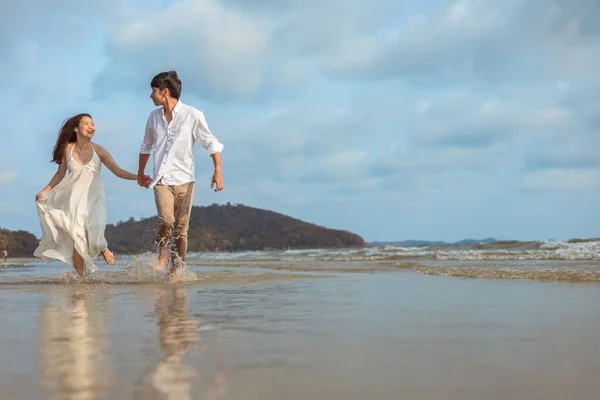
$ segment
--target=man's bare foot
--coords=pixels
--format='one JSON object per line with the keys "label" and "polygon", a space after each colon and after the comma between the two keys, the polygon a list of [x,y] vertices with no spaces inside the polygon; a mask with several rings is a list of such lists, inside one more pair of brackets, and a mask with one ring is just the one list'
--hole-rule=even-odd
{"label": "man's bare foot", "polygon": [[181,276],[181,272],[177,270],[175,270],[170,273],[169,282],[172,283],[177,283],[182,281]]}
{"label": "man's bare foot", "polygon": [[103,253],[101,253],[105,261],[108,265],[112,265],[114,263],[114,259],[115,259],[114,255],[107,247],[106,249],[101,252]]}
{"label": "man's bare foot", "polygon": [[83,273],[83,265],[79,266],[79,267],[74,265],[74,268],[79,277],[82,277]]}
{"label": "man's bare foot", "polygon": [[183,276],[185,265],[185,263],[180,257],[176,256],[172,259],[172,263],[169,275],[171,283],[175,283],[183,281]]}

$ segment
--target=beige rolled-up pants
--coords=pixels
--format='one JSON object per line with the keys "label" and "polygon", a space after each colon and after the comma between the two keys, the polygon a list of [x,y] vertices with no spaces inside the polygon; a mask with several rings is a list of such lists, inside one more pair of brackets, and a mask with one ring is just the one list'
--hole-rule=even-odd
{"label": "beige rolled-up pants", "polygon": [[156,232],[156,241],[160,252],[166,251],[168,246],[171,241],[171,230],[173,230],[172,251],[184,260],[188,244],[188,231],[194,191],[194,181],[180,185],[165,185],[160,182],[154,186],[155,201],[158,213],[158,224]]}

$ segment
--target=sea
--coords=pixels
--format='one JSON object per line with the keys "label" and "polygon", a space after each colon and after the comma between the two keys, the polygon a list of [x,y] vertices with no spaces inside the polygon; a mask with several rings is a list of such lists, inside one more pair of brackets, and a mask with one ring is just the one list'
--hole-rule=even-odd
{"label": "sea", "polygon": [[0,399],[456,399],[597,399],[600,384],[600,240],[591,240],[475,243],[402,247],[393,245],[351,249],[275,250],[229,253],[189,253],[179,283],[170,283],[164,273],[152,269],[153,254],[118,255],[112,267],[97,259],[98,272],[79,279],[69,265],[32,259],[14,259],[0,266]]}

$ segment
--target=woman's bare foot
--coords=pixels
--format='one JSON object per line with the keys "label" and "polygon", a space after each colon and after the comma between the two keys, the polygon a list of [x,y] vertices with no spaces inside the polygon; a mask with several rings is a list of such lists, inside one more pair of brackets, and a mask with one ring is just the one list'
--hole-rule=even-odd
{"label": "woman's bare foot", "polygon": [[108,265],[112,265],[114,262],[114,255],[107,247],[106,249],[101,252],[103,253],[101,253],[105,261]]}
{"label": "woman's bare foot", "polygon": [[82,277],[83,273],[83,265],[74,265],[74,268],[79,277]]}

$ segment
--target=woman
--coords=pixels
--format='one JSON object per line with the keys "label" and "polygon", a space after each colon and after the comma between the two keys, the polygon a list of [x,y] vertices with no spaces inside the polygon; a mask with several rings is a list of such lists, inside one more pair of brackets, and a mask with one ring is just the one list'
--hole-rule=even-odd
{"label": "woman", "polygon": [[[93,260],[101,253],[108,265],[114,263],[114,256],[108,248],[104,235],[106,220],[105,195],[100,176],[100,172],[102,163],[119,178],[136,181],[137,175],[121,169],[106,150],[101,145],[90,142],[96,130],[90,114],[82,113],[68,119],[61,128],[54,148],[52,162],[58,163],[58,170],[48,185],[36,195],[36,202],[42,230],[42,238],[33,255],[47,261],[52,258],[71,264],[79,276],[96,270]],[[68,169],[68,177],[63,180]]]}

